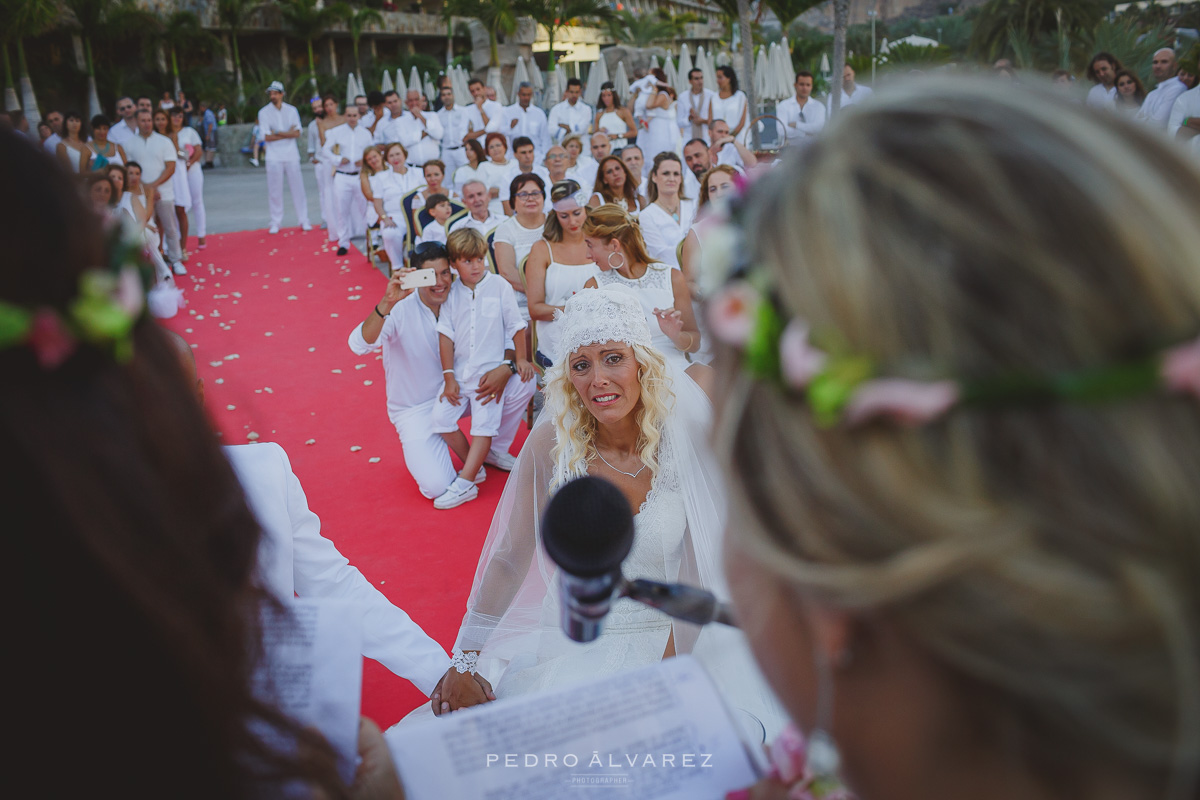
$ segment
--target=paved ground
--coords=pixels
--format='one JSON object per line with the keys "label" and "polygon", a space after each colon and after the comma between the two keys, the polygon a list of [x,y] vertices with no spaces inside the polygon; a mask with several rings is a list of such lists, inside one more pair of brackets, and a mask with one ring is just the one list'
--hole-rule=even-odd
{"label": "paved ground", "polygon": [[[205,184],[204,191],[208,230],[212,233],[220,233],[267,228],[269,224],[265,167],[221,168],[205,171]],[[302,163],[302,173],[306,189],[310,220],[315,226],[321,222],[320,208],[312,164]],[[290,193],[285,179],[284,190],[284,227],[297,226]]]}

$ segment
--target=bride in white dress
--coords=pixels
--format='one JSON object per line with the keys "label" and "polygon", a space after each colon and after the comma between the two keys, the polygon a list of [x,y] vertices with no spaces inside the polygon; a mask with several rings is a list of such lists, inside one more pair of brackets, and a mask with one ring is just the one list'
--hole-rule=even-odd
{"label": "bride in white dress", "polygon": [[709,401],[696,384],[654,350],[646,317],[636,296],[623,288],[583,289],[566,303],[559,348],[546,375],[546,405],[508,480],[481,556],[455,649],[455,666],[434,694],[434,709],[444,700],[456,707],[460,681],[474,691],[473,671],[490,680],[499,698],[530,693],[649,665],[679,653],[693,653],[705,666],[730,704],[756,716],[770,733],[783,723],[779,706],[761,678],[740,632],[720,625],[697,629],[626,598],[614,603],[601,636],[587,645],[571,641],[562,633],[556,569],[541,545],[540,517],[550,496],[563,484],[588,474],[613,482],[636,510],[634,546],[622,569],[628,576],[699,585],[727,597],[719,559],[724,520],[723,492],[711,467],[705,443],[711,416]]}

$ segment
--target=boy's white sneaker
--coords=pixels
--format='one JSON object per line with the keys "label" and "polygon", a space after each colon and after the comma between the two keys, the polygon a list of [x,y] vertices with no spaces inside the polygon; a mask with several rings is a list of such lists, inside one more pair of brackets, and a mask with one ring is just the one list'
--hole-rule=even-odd
{"label": "boy's white sneaker", "polygon": [[506,452],[501,451],[491,450],[485,460],[485,463],[503,471],[511,472],[516,462],[516,458]]}
{"label": "boy's white sneaker", "polygon": [[478,494],[478,489],[473,483],[469,483],[457,477],[443,494],[434,500],[435,509],[444,510],[451,509],[476,498]]}
{"label": "boy's white sneaker", "polygon": [[484,467],[480,467],[473,480],[473,483],[476,485],[483,483],[487,479],[487,475],[486,471]]}

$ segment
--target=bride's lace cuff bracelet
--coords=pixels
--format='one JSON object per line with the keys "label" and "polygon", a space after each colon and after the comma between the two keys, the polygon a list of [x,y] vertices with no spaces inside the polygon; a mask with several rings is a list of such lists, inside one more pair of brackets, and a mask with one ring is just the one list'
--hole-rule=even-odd
{"label": "bride's lace cuff bracelet", "polygon": [[451,667],[463,674],[468,673],[475,674],[479,654],[475,652],[456,651],[451,662]]}

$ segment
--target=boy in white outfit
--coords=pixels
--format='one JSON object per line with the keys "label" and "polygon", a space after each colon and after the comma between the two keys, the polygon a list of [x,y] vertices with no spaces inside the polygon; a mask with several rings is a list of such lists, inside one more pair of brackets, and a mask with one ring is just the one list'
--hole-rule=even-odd
{"label": "boy in white outfit", "polygon": [[[486,241],[476,230],[465,228],[449,233],[447,246],[450,262],[458,276],[437,322],[445,388],[433,410],[432,426],[463,461],[463,468],[448,489],[433,502],[436,509],[451,509],[478,496],[474,480],[485,461],[505,469],[511,467],[512,457],[507,453],[491,453],[492,440],[499,435],[505,408],[522,407],[535,390],[534,369],[525,352],[525,326],[511,284],[488,270]],[[520,375],[520,382],[509,381],[502,390],[503,396],[470,392],[466,405],[460,394],[460,380],[464,387],[482,386],[487,372],[505,363],[514,375]],[[471,441],[469,446],[457,423],[469,404],[471,415]],[[510,350],[516,359],[507,357]]]}

